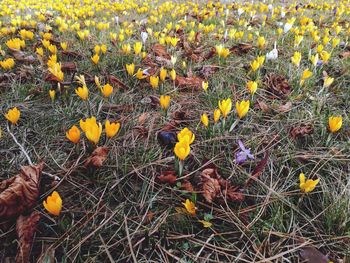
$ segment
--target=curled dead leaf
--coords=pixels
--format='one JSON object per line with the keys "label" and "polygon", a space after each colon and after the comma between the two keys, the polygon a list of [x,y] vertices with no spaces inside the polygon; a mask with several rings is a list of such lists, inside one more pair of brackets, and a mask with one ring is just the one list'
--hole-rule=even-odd
{"label": "curled dead leaf", "polygon": [[111,75],[109,75],[108,78],[110,84],[113,84],[120,88],[124,90],[128,89],[128,87],[121,81],[115,76]]}
{"label": "curled dead leaf", "polygon": [[24,51],[13,49],[8,49],[18,62],[21,62],[31,64],[35,62],[36,60],[36,58],[32,55],[28,55],[23,52]]}
{"label": "curled dead leaf", "polygon": [[167,183],[171,185],[173,185],[175,184],[177,179],[175,171],[173,171],[169,170],[171,171],[162,171],[160,176],[157,177],[158,180],[162,183]]}
{"label": "curled dead leaf", "polygon": [[39,195],[39,185],[41,174],[44,165],[45,164],[41,163],[36,166],[32,165],[28,166],[23,166],[20,171],[20,173],[11,178],[5,180],[0,183],[0,220],[6,220],[11,218],[16,217],[35,206],[37,199]]}
{"label": "curled dead leaf", "polygon": [[31,215],[26,216],[20,215],[17,220],[16,225],[16,230],[19,241],[19,246],[16,257],[16,263],[30,262],[30,254],[36,229],[37,224],[39,221],[41,216],[39,212],[35,211],[30,214]]}
{"label": "curled dead leaf", "polygon": [[312,125],[310,124],[300,124],[300,125],[293,127],[290,130],[290,136],[294,139],[302,137],[305,137],[307,135],[312,134],[314,130]]}
{"label": "curled dead leaf", "polygon": [[269,106],[263,101],[258,99],[257,101],[257,105],[256,108],[258,108],[262,110],[263,112],[268,113],[271,111]]}
{"label": "curled dead leaf", "polygon": [[195,77],[190,77],[176,76],[175,82],[176,86],[178,86],[180,90],[189,90],[193,89],[197,90],[197,91],[202,89],[202,82],[204,81],[202,78],[194,76]]}
{"label": "curled dead leaf", "polygon": [[270,74],[265,76],[264,83],[267,88],[267,90],[271,93],[271,97],[281,99],[286,97],[290,94],[292,89],[288,82],[288,80],[283,76],[276,74]]}
{"label": "curled dead leaf", "polygon": [[230,52],[234,54],[239,54],[239,55],[248,53],[249,51],[253,49],[253,46],[251,44],[247,43],[241,43],[239,44],[238,44],[230,48]]}
{"label": "curled dead leaf", "polygon": [[61,70],[64,72],[73,72],[77,71],[77,68],[76,63],[72,62],[64,62],[62,63],[61,64]]}
{"label": "curled dead leaf", "polygon": [[314,247],[313,247],[307,246],[309,247],[303,247],[300,252],[300,255],[302,259],[307,261],[309,263],[328,263],[329,261],[328,257],[320,252],[319,250]]}
{"label": "curled dead leaf", "polygon": [[107,158],[109,151],[108,147],[97,147],[93,152],[90,157],[88,157],[84,164],[85,167],[95,167],[97,168],[102,167],[103,163]]}
{"label": "curled dead leaf", "polygon": [[264,158],[260,161],[254,169],[251,176],[250,176],[246,182],[246,186],[248,186],[250,184],[261,175],[267,165],[268,158],[269,156],[269,152],[267,151],[266,150]]}
{"label": "curled dead leaf", "polygon": [[164,46],[160,44],[154,44],[151,48],[151,52],[155,54],[156,56],[164,58],[168,60],[170,60],[171,56],[167,53],[165,46]]}
{"label": "curled dead leaf", "polygon": [[185,190],[189,192],[194,192],[194,188],[192,184],[188,181],[186,180],[182,182],[181,185],[181,189]]}
{"label": "curled dead leaf", "polygon": [[278,106],[274,108],[275,111],[281,113],[285,113],[291,110],[292,108],[292,102],[289,101],[284,104]]}
{"label": "curled dead leaf", "polygon": [[61,54],[68,57],[76,58],[78,59],[83,58],[83,55],[79,53],[74,51],[70,51],[66,50],[67,51],[62,51]]}

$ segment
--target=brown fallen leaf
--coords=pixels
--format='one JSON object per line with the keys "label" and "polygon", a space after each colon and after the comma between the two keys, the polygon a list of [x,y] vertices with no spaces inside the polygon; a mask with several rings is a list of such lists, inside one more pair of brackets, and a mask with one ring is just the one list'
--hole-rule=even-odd
{"label": "brown fallen leaf", "polygon": [[50,82],[60,82],[60,81],[57,77],[50,73],[48,73],[44,79],[45,81]]}
{"label": "brown fallen leaf", "polygon": [[278,106],[274,108],[275,111],[281,113],[285,113],[291,110],[292,108],[292,102],[289,101],[284,104]]}
{"label": "brown fallen leaf", "polygon": [[210,168],[206,168],[208,169],[204,169],[201,173],[203,184],[203,195],[206,200],[208,203],[212,203],[213,201],[220,193],[221,188],[219,182],[217,178],[217,173],[216,169]]}
{"label": "brown fallen leaf", "polygon": [[238,44],[230,48],[230,52],[234,54],[239,54],[239,55],[248,53],[249,51],[253,49],[253,46],[251,44],[247,43],[241,43],[239,44]]}
{"label": "brown fallen leaf", "polygon": [[162,171],[160,176],[157,177],[158,180],[162,183],[167,183],[171,185],[173,185],[175,184],[177,179],[175,171],[173,171],[169,170],[171,171]]}
{"label": "brown fallen leaf", "polygon": [[347,52],[344,52],[341,54],[340,55],[341,58],[344,59],[350,57],[350,51],[345,51]]}
{"label": "brown fallen leaf", "polygon": [[9,50],[13,56],[14,56],[17,61],[30,64],[34,63],[36,60],[36,58],[32,55],[28,55],[23,52],[24,51],[13,49],[9,49]]}
{"label": "brown fallen leaf", "polygon": [[61,70],[64,72],[72,72],[77,71],[77,68],[76,63],[72,62],[64,62],[62,63],[61,64]]}
{"label": "brown fallen leaf", "polygon": [[19,241],[19,246],[16,257],[16,263],[23,263],[30,262],[30,254],[32,247],[34,236],[36,231],[36,227],[38,222],[39,221],[41,216],[39,212],[35,211],[30,214],[31,215],[26,216],[20,215],[17,220],[16,225],[16,230]]}
{"label": "brown fallen leaf", "polygon": [[319,250],[314,247],[310,247],[303,247],[300,252],[300,255],[302,259],[307,261],[309,263],[328,263],[329,261],[328,257],[320,252]]}
{"label": "brown fallen leaf", "polygon": [[189,90],[194,88],[196,90],[201,90],[202,88],[202,82],[204,81],[202,78],[194,76],[195,77],[190,77],[176,76],[175,82],[176,86],[178,86],[180,90]]}
{"label": "brown fallen leaf", "polygon": [[167,52],[165,46],[164,46],[160,44],[154,44],[151,48],[151,52],[155,54],[156,56],[164,58],[168,60],[172,59],[171,58],[171,57]]}
{"label": "brown fallen leaf", "polygon": [[258,99],[257,101],[256,108],[258,108],[262,110],[263,112],[268,113],[271,111],[269,106],[263,101]]}
{"label": "brown fallen leaf", "polygon": [[138,118],[138,124],[142,126],[143,125],[144,125],[147,119],[149,119],[150,114],[148,113],[150,112],[145,112],[141,114]]}
{"label": "brown fallen leaf", "polygon": [[246,183],[245,183],[247,187],[250,184],[261,175],[267,165],[268,158],[269,156],[269,152],[267,151],[266,150],[264,158],[260,161],[254,169],[251,176],[247,179]]}
{"label": "brown fallen leaf", "polygon": [[307,135],[312,134],[314,130],[312,124],[300,124],[300,125],[293,127],[290,130],[290,136],[294,139],[302,137],[305,137]]}
{"label": "brown fallen leaf", "polygon": [[92,153],[90,157],[88,157],[84,164],[85,167],[95,167],[97,168],[102,167],[103,163],[107,158],[109,151],[108,147],[97,147]]}
{"label": "brown fallen leaf", "polygon": [[109,75],[108,78],[110,84],[114,84],[120,88],[124,90],[126,90],[129,88],[126,85],[115,76],[111,75]]}
{"label": "brown fallen leaf", "polygon": [[62,51],[61,54],[68,57],[76,58],[78,59],[83,58],[83,55],[79,53],[74,51],[70,51],[66,50],[67,51]]}
{"label": "brown fallen leaf", "polygon": [[265,76],[264,83],[267,88],[267,90],[271,93],[271,97],[281,99],[287,97],[291,92],[292,88],[285,77],[277,74],[270,74]]}
{"label": "brown fallen leaf", "polygon": [[188,181],[186,180],[182,182],[181,185],[181,189],[185,190],[189,192],[194,192],[194,188],[192,184]]}
{"label": "brown fallen leaf", "polygon": [[39,185],[41,174],[44,165],[45,164],[41,163],[36,166],[33,165],[29,166],[25,166],[21,167],[20,173],[0,183],[0,221],[5,220],[16,217],[28,210],[32,208],[36,203],[37,199],[39,195]]}

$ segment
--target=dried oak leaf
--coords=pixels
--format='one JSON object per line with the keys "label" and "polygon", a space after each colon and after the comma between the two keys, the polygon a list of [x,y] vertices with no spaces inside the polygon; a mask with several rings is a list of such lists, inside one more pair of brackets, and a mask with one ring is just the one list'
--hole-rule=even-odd
{"label": "dried oak leaf", "polygon": [[171,171],[162,171],[160,176],[157,177],[158,180],[162,183],[167,183],[171,185],[173,185],[175,184],[177,179],[175,171],[173,171],[169,170]]}
{"label": "dried oak leaf", "polygon": [[234,54],[245,54],[249,52],[249,51],[253,49],[253,46],[251,44],[245,43],[242,43],[238,44],[230,48],[230,52]]}
{"label": "dried oak leaf", "polygon": [[76,63],[72,62],[64,62],[62,63],[61,64],[61,70],[64,72],[72,72],[77,71],[77,68]]}
{"label": "dried oak leaf", "polygon": [[22,51],[14,49],[9,49],[9,50],[13,56],[14,56],[17,61],[30,64],[34,63],[36,60],[36,58],[35,57],[31,55],[27,55]]}
{"label": "dried oak leaf", "polygon": [[45,164],[41,163],[36,166],[33,165],[29,166],[25,166],[21,167],[20,173],[0,183],[0,220],[6,220],[11,218],[16,217],[28,210],[32,208],[36,203],[37,199],[39,195],[39,185],[41,173],[44,165]]}
{"label": "dried oak leaf", "polygon": [[84,164],[85,167],[98,167],[96,168],[102,167],[103,163],[107,158],[109,151],[108,147],[97,147],[93,152],[90,157],[88,157]]}
{"label": "dried oak leaf", "polygon": [[217,178],[217,173],[216,169],[210,168],[206,168],[208,169],[204,169],[201,173],[203,184],[202,186],[203,190],[203,195],[206,200],[208,203],[212,203],[213,199],[215,199],[220,193],[221,188],[219,182]]}
{"label": "dried oak leaf", "polygon": [[204,81],[202,78],[194,76],[195,77],[190,77],[176,76],[175,82],[176,86],[178,86],[180,90],[185,90],[192,89],[201,90],[202,86],[202,82]]}
{"label": "dried oak leaf", "polygon": [[278,106],[274,108],[275,111],[279,113],[285,113],[291,110],[292,108],[292,102],[289,101],[284,104]]}
{"label": "dried oak leaf", "polygon": [[74,51],[70,51],[66,50],[67,51],[62,51],[61,54],[65,56],[79,59],[83,58],[83,55],[79,53]]}
{"label": "dried oak leaf", "polygon": [[111,75],[108,76],[109,83],[114,84],[120,88],[124,90],[128,89],[127,85],[125,84],[121,81],[115,76]]}
{"label": "dried oak leaf", "polygon": [[340,55],[341,58],[344,59],[350,57],[350,51],[345,51],[347,52],[344,52],[341,54]]}
{"label": "dried oak leaf", "polygon": [[164,58],[168,60],[172,59],[171,58],[171,57],[167,52],[165,46],[164,46],[160,44],[156,44],[151,47],[151,52],[155,54],[156,56]]}
{"label": "dried oak leaf", "polygon": [[193,192],[194,190],[194,188],[190,181],[185,180],[185,182],[184,180],[181,184],[181,189],[185,190],[189,192]]}
{"label": "dried oak leaf", "polygon": [[268,158],[269,156],[269,152],[267,151],[266,150],[264,158],[260,161],[254,169],[252,173],[251,178],[250,176],[246,182],[246,186],[248,186],[250,184],[261,175],[267,165]]}
{"label": "dried oak leaf", "polygon": [[265,113],[269,113],[271,111],[269,106],[263,101],[258,99],[255,108],[260,109]]}
{"label": "dried oak leaf", "polygon": [[283,76],[276,74],[271,73],[273,74],[266,75],[264,81],[265,86],[266,86],[268,91],[271,93],[271,97],[281,99],[287,97],[291,92],[292,87],[289,84],[286,78]]}
{"label": "dried oak leaf", "polygon": [[301,258],[305,260],[309,263],[328,263],[329,261],[328,257],[322,253],[314,247],[310,247],[310,246],[308,247],[303,247],[300,252],[300,254]]}
{"label": "dried oak leaf", "polygon": [[310,124],[300,124],[300,125],[293,127],[290,130],[290,136],[294,139],[302,137],[305,137],[307,135],[312,134],[314,130],[312,125]]}
{"label": "dried oak leaf", "polygon": [[48,82],[60,82],[60,81],[57,77],[50,73],[48,73],[45,78],[44,80]]}
{"label": "dried oak leaf", "polygon": [[36,233],[36,226],[41,216],[39,212],[35,211],[30,214],[30,215],[26,216],[20,215],[17,220],[16,225],[16,230],[19,241],[19,248],[17,252],[16,259],[16,263],[19,263],[30,262],[30,254],[33,242],[35,231]]}

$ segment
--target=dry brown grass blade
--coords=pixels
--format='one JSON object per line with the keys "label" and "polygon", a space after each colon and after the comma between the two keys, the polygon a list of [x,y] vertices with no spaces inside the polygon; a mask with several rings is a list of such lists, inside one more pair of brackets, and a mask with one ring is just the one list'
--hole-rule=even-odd
{"label": "dry brown grass blade", "polygon": [[19,241],[19,246],[16,257],[16,263],[25,263],[29,262],[30,254],[33,242],[35,231],[36,233],[36,226],[41,216],[38,211],[33,211],[30,215],[26,216],[21,215],[17,220],[16,228],[17,234]]}
{"label": "dry brown grass blade", "polygon": [[98,168],[102,166],[104,162],[107,158],[109,151],[110,150],[106,147],[97,147],[93,152],[90,157],[88,157],[84,164],[85,167],[94,167]]}
{"label": "dry brown grass blade", "polygon": [[28,210],[32,208],[36,203],[37,199],[39,195],[39,185],[41,174],[44,165],[45,164],[41,163],[36,166],[33,165],[21,167],[20,173],[11,178],[0,183],[0,221],[5,220],[16,217]]}
{"label": "dry brown grass blade", "polygon": [[261,175],[267,165],[267,162],[269,157],[269,153],[270,152],[266,151],[264,158],[259,162],[253,171],[251,176],[246,182],[246,186],[250,185],[251,183]]}

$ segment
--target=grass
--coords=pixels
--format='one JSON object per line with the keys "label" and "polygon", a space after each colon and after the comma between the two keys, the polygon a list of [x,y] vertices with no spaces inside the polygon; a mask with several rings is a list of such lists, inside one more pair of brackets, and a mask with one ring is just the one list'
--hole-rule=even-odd
{"label": "grass", "polygon": [[[148,83],[127,76],[125,64],[134,62],[138,66],[142,66],[142,60],[120,54],[120,49],[109,42],[109,31],[113,32],[115,25],[103,33],[91,27],[90,41],[79,41],[74,32],[59,33],[53,21],[47,20],[53,27],[55,39],[68,42],[70,50],[83,54],[83,59],[60,57],[58,61],[75,61],[79,74],[103,77],[113,74],[126,84],[127,90],[117,89],[107,103],[93,84],[89,84],[89,107],[73,93],[78,84],[73,83],[51,102],[47,92],[53,86],[43,80],[47,66],[38,61],[31,67],[32,74],[27,80],[13,80],[4,88],[0,88],[0,102],[2,114],[15,105],[21,110],[20,124],[11,127],[11,131],[26,150],[34,163],[45,160],[45,172],[60,177],[58,182],[43,174],[40,200],[34,209],[42,213],[31,255],[33,262],[82,262],[301,262],[299,250],[310,243],[336,262],[349,262],[350,207],[349,182],[349,79],[350,60],[338,57],[346,50],[340,46],[334,48],[330,62],[315,70],[312,78],[306,80],[304,87],[299,86],[300,75],[304,69],[313,67],[307,58],[313,39],[306,35],[300,47],[294,49],[292,32],[280,37],[275,34],[277,27],[273,24],[252,26],[252,32],[257,31],[268,40],[268,47],[263,51],[253,47],[247,54],[231,54],[227,59],[219,61],[217,56],[200,63],[193,62],[185,56],[182,49],[178,47],[170,52],[178,57],[176,70],[179,75],[190,74],[199,75],[203,65],[217,65],[220,69],[209,77],[209,89],[207,93],[201,90],[179,91],[169,80],[163,85],[164,92],[171,95],[172,101],[166,118],[150,101],[149,95],[159,97],[159,92],[151,89]],[[185,162],[185,174],[194,186],[200,184],[200,174],[205,160],[216,165],[221,176],[235,185],[241,185],[245,201],[208,204],[200,193],[182,190],[180,183],[172,187],[156,180],[162,171],[174,169],[174,151],[160,145],[156,134],[180,111],[185,112],[185,119],[178,123],[177,130],[188,126],[195,134],[196,138],[191,148],[191,154]],[[233,103],[250,98],[244,86],[248,80],[255,79],[256,74],[249,72],[249,65],[252,60],[272,49],[276,40],[280,57],[277,61],[267,61],[259,72],[259,88],[253,99],[248,115],[235,126],[231,133],[226,130],[237,118],[234,113],[229,114],[225,131],[208,132],[200,123],[200,115],[205,112],[211,116],[219,100],[231,97]],[[65,132],[81,119],[89,116],[89,109],[102,123],[106,118],[120,121],[122,127],[117,137],[107,140],[102,137],[98,145],[106,145],[111,149],[106,163],[100,169],[85,169],[83,163],[93,149],[87,140],[76,147],[65,138]],[[0,141],[0,180],[11,177],[28,161],[6,131],[6,122],[3,118],[0,122],[3,135]],[[285,76],[292,88],[291,92],[285,100],[271,99],[264,77],[271,73]],[[0,261],[4,262],[15,255],[17,247],[15,227],[13,224],[0,233]],[[54,189],[58,190],[63,200],[63,211],[59,217],[49,216],[40,202]],[[212,228],[205,228],[192,217],[175,211],[187,199],[195,201],[200,219],[211,216]],[[238,138],[251,150],[256,160],[238,166],[235,162]],[[320,183],[312,193],[302,194],[299,189],[299,175],[302,171],[309,178],[320,177]],[[251,186],[243,187],[254,168],[268,150],[270,154],[265,170]],[[90,59],[94,45],[99,43],[108,43],[108,55],[104,56],[98,66],[93,66]],[[311,124],[314,129],[313,133],[303,138],[292,139],[290,129],[302,123]],[[329,115],[342,115],[343,127],[338,133],[330,134],[327,127]],[[288,101],[292,102],[292,108],[287,112],[272,111],[268,114],[257,107],[257,99],[276,109]],[[199,44],[205,51],[222,42],[203,33]],[[168,9],[160,23],[153,26],[153,31],[161,31],[169,21],[177,22],[181,17],[172,18]],[[323,70],[336,79],[332,85],[321,94]],[[330,9],[324,12],[325,19],[320,30],[332,26],[335,18]],[[298,70],[290,62],[290,58],[297,49],[302,53],[302,61]],[[122,21],[131,21],[135,15],[143,18],[148,15],[128,10],[128,16],[116,11]],[[321,11],[306,8],[303,14],[317,21]],[[246,35],[243,40],[230,40],[224,45],[228,47],[244,42],[255,44],[256,39],[249,41]],[[139,27],[135,22],[135,33],[129,41],[140,40]],[[215,23],[220,29],[220,17],[214,17],[203,24]],[[34,41],[28,41],[26,52],[33,53]],[[152,38],[147,40],[146,51],[157,41]],[[348,34],[344,28],[340,41],[348,41]],[[9,36],[4,36],[0,42],[6,51],[5,43]],[[234,26],[248,32],[246,27],[238,25],[236,20]],[[187,70],[181,68],[182,60],[187,62]],[[343,15],[338,20],[348,22],[349,18]],[[102,13],[91,18],[100,21]],[[22,68],[19,62],[13,72]],[[188,17],[188,21],[196,21],[194,17]],[[286,9],[295,7],[286,3]],[[343,0],[348,10],[350,4]],[[65,79],[69,80],[71,75],[67,73]],[[142,127],[143,133],[135,127]],[[6,24],[7,18],[1,17]]]}

